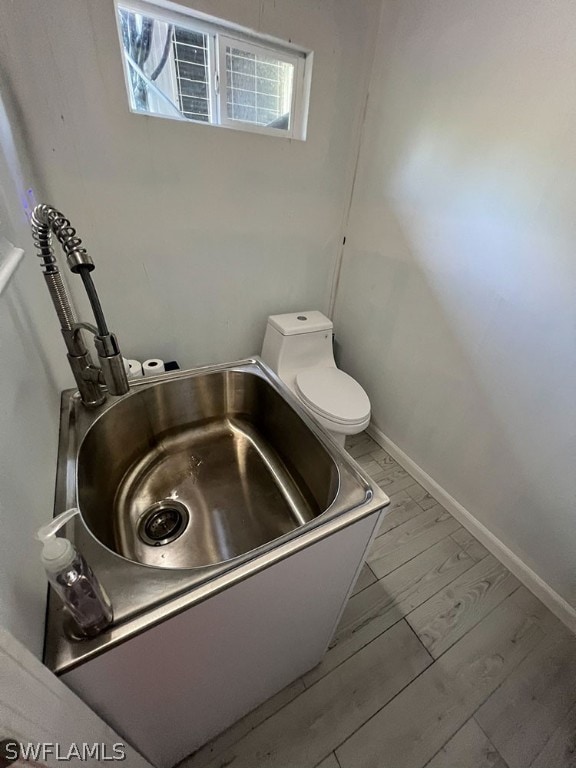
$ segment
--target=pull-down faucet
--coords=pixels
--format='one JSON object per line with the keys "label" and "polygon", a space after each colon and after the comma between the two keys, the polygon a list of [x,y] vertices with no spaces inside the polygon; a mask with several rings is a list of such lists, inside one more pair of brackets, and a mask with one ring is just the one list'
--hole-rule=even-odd
{"label": "pull-down faucet", "polygon": [[[42,203],[34,208],[31,218],[32,233],[42,264],[44,276],[61,325],[61,330],[68,352],[68,360],[78,387],[82,403],[88,407],[95,407],[102,404],[106,397],[102,385],[113,395],[124,395],[130,390],[123,360],[115,335],[109,332],[97,292],[90,273],[96,267],[70,223],[57,209]],[[72,272],[81,275],[92,308],[96,324],[77,322],[56,260],[52,243],[52,233],[56,236],[66,255],[68,265]],[[93,365],[80,331],[87,330],[94,335],[100,367]]]}

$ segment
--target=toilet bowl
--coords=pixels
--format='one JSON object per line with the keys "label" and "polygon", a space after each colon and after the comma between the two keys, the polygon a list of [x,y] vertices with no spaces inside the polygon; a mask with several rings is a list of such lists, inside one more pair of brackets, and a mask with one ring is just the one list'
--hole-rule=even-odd
{"label": "toilet bowl", "polygon": [[318,311],[309,311],[269,316],[261,355],[263,360],[297,396],[306,408],[340,445],[344,446],[346,436],[361,432],[368,426],[370,419],[370,401],[364,389],[349,375],[337,368],[334,358],[332,339],[333,324],[331,320]]}

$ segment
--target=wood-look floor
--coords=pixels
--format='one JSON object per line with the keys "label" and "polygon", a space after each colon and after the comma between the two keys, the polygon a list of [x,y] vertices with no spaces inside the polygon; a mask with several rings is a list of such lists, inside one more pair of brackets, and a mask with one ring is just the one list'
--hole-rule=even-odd
{"label": "wood-look floor", "polygon": [[576,638],[528,591],[365,433],[349,440],[349,451],[391,497],[391,506],[343,616],[336,637],[323,662],[182,763],[183,768],[449,768],[576,768]]}

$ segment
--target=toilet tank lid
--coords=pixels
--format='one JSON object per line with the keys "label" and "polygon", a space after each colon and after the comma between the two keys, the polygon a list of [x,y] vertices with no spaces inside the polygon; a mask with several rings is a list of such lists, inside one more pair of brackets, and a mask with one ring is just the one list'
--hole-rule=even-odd
{"label": "toilet tank lid", "polygon": [[333,326],[332,321],[320,312],[314,310],[268,316],[268,323],[285,336],[308,333],[327,330],[332,330]]}

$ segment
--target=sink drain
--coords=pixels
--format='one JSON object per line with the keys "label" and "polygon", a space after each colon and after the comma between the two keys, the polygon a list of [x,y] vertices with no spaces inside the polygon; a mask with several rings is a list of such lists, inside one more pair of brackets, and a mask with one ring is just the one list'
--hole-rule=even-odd
{"label": "sink drain", "polygon": [[189,520],[189,514],[187,508],[182,504],[171,499],[167,499],[154,504],[141,516],[138,528],[138,535],[143,542],[152,546],[161,546],[172,542],[184,532]]}

